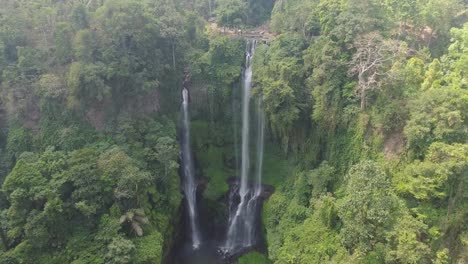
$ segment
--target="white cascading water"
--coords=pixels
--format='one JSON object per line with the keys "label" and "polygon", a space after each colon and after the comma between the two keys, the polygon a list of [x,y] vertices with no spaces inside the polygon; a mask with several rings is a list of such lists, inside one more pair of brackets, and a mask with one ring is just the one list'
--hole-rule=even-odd
{"label": "white cascading water", "polygon": [[[236,100],[233,98],[231,107],[232,112],[232,116],[233,136],[234,149],[235,167],[235,175],[238,175],[239,171],[239,154],[238,137],[238,133],[237,116],[238,118]],[[234,91],[235,87],[233,85],[233,96],[234,98]]]}
{"label": "white cascading water", "polygon": [[245,247],[249,247],[255,245],[257,237],[258,231],[259,230],[255,230],[256,224],[255,226],[256,221],[257,211],[259,208],[260,197],[262,192],[262,174],[263,164],[264,142],[264,114],[260,98],[257,102],[257,139],[256,146],[257,150],[256,161],[256,178],[252,192],[249,201],[247,202],[246,215],[246,235],[247,237],[243,244]]}
{"label": "white cascading water", "polygon": [[[257,175],[255,184],[253,189],[249,187],[250,154],[249,153],[250,148],[249,135],[250,113],[250,104],[252,77],[252,63],[256,45],[256,41],[249,41],[247,45],[246,60],[246,66],[243,75],[242,123],[241,175],[240,184],[240,188],[238,188],[238,193],[240,200],[235,210],[230,209],[227,238],[225,243],[224,250],[228,252],[232,252],[238,249],[253,246],[256,241],[255,219],[259,197],[261,193],[262,161],[263,159],[263,147],[264,119],[262,105],[258,103],[258,116],[257,120],[258,126],[257,145]],[[234,208],[234,198],[237,193],[237,189],[234,189],[230,196],[230,208]]]}
{"label": "white cascading water", "polygon": [[263,111],[262,101],[258,98],[257,105],[257,160],[257,169],[256,174],[257,174],[255,190],[255,196],[258,197],[261,195],[262,189],[262,172],[263,166],[264,144],[264,133],[265,119],[265,115]]}
{"label": "white cascading water", "polygon": [[190,130],[189,107],[189,96],[188,91],[185,87],[182,92],[183,100],[182,106],[183,124],[182,131],[183,135],[182,144],[182,152],[183,178],[183,189],[185,196],[189,218],[190,225],[191,231],[192,247],[195,249],[199,247],[201,243],[200,232],[198,227],[197,216],[196,194],[197,190],[197,186],[195,182],[194,173],[194,169],[190,143]]}

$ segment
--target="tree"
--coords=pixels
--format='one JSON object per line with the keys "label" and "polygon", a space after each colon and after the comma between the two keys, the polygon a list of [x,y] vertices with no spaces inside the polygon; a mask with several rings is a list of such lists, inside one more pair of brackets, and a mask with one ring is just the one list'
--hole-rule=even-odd
{"label": "tree", "polygon": [[454,144],[450,145],[439,142],[436,142],[430,145],[430,146],[425,154],[425,158],[422,162],[417,160],[412,163],[407,165],[405,169],[394,178],[397,184],[397,190],[404,193],[409,193],[417,199],[423,201],[428,201],[432,199],[442,199],[446,197],[452,192],[453,197],[459,188],[458,184],[464,181],[464,177],[463,172],[468,165],[468,146],[465,144]]}
{"label": "tree", "polygon": [[64,84],[62,82],[59,77],[53,74],[46,74],[42,75],[38,83],[39,84],[40,92],[41,95],[47,98],[53,98],[57,99],[57,98],[61,99],[65,98],[66,92],[66,88]]}
{"label": "tree", "polygon": [[176,60],[175,49],[177,43],[183,35],[184,32],[180,30],[183,26],[184,21],[173,5],[173,1],[168,1],[164,4],[160,4],[156,5],[156,14],[159,18],[159,25],[162,37],[167,39],[171,45],[172,53],[172,57],[173,69],[176,70]]}
{"label": "tree", "polygon": [[[345,251],[340,242],[339,233],[327,224],[331,223],[328,218],[330,210],[334,212],[334,199],[330,196],[324,196],[314,200],[311,208],[314,212],[305,221],[296,224],[287,229],[285,232],[283,245],[278,250],[274,256],[275,263],[329,263],[332,257],[338,254],[339,251]],[[336,212],[331,213],[336,215]]]}
{"label": "tree", "polygon": [[30,153],[23,153],[12,172],[6,177],[3,187],[10,203],[7,213],[7,217],[8,237],[15,247],[18,243],[33,241],[38,242],[30,244],[33,249],[42,249],[48,247],[51,243],[56,247],[62,244],[67,234],[65,220],[63,215],[66,210],[66,205],[60,197],[62,195],[60,187],[66,174],[64,172],[67,166],[65,161],[66,155],[62,152],[55,151],[49,147],[41,156]]}
{"label": "tree", "polygon": [[398,221],[393,230],[389,233],[390,243],[395,248],[392,250],[388,250],[386,260],[391,261],[397,260],[402,263],[407,264],[412,264],[423,263],[429,260],[430,254],[430,248],[422,239],[427,233],[428,226],[421,221],[413,217],[407,212],[405,211]]}
{"label": "tree", "polygon": [[450,32],[450,28],[457,13],[462,9],[463,9],[462,4],[459,0],[445,0],[441,1],[433,0],[425,0],[420,3],[420,11],[417,17],[421,21],[419,31],[420,34],[424,36],[421,40],[425,46],[431,47],[433,52],[436,54],[440,54],[444,51],[446,46],[449,42]]}
{"label": "tree", "polygon": [[153,231],[153,232],[142,237],[137,239],[135,242],[136,250],[135,263],[139,264],[154,263],[159,263],[163,258],[163,253],[164,237],[158,231]]}
{"label": "tree", "polygon": [[72,183],[73,189],[71,196],[71,201],[79,208],[81,207],[79,202],[82,202],[86,205],[96,207],[95,211],[99,212],[111,204],[113,186],[115,186],[115,182],[110,181],[105,178],[101,178],[101,174],[98,170],[96,160],[98,159],[99,153],[96,149],[88,147],[77,150],[70,153],[69,161],[69,181]]}
{"label": "tree", "polygon": [[[468,148],[467,144],[445,144],[441,142],[435,142],[427,150],[422,161],[416,160],[404,167],[402,171],[398,172],[395,176],[394,180],[397,191],[401,194],[412,198],[412,211],[417,213],[419,219],[423,220],[430,228],[428,232],[432,240],[441,239],[446,246],[453,249],[463,248],[463,242],[462,237],[464,222],[464,207],[466,203],[464,196],[467,180],[468,158]],[[417,242],[408,242],[407,244],[400,247],[408,247],[417,246]],[[451,256],[455,257],[461,252],[456,250],[451,252]],[[444,254],[439,257],[447,257]]]}
{"label": "tree", "polygon": [[105,98],[111,94],[111,88],[106,81],[106,68],[102,63],[96,64],[86,64],[78,62],[74,62],[71,66],[68,74],[69,102],[70,106],[78,108],[89,106],[96,102],[102,102]]}
{"label": "tree", "polygon": [[210,118],[213,119],[215,114],[219,114],[228,101],[228,95],[229,95],[233,85],[239,78],[241,74],[240,68],[243,62],[243,50],[244,42],[239,39],[237,40],[233,40],[225,36],[214,36],[209,41],[209,50],[199,56],[193,61],[192,72],[194,80],[209,80],[209,83],[206,88],[208,95],[207,105],[209,109]]}
{"label": "tree", "polygon": [[335,177],[335,171],[334,167],[330,166],[328,162],[327,161],[323,161],[318,168],[315,169],[309,172],[308,176],[308,180],[309,184],[313,186],[312,195],[314,197],[318,197],[326,193],[328,188],[328,185],[333,182],[333,181]]}
{"label": "tree", "polygon": [[[97,34],[89,29],[83,29],[78,31],[75,36],[73,41],[73,45],[74,57],[79,61],[88,62],[88,63],[96,61],[97,39]],[[66,44],[68,43],[63,43]]]}
{"label": "tree", "polygon": [[41,51],[33,48],[27,47],[18,47],[18,57],[17,68],[19,73],[22,78],[33,79],[39,75],[42,71],[44,66],[41,62],[42,62],[42,55],[43,55]]}
{"label": "tree", "polygon": [[145,214],[143,209],[135,209],[127,211],[124,215],[123,214],[120,218],[120,224],[122,225],[127,224],[131,227],[132,231],[138,235],[139,236],[143,236],[143,230],[141,226],[141,225],[150,223],[149,222],[149,221]]}
{"label": "tree", "polygon": [[248,9],[247,8],[247,3],[243,0],[218,0],[217,3],[218,5],[215,11],[219,25],[223,26],[234,27],[239,27],[242,23],[246,22]]}
{"label": "tree", "polygon": [[[279,136],[282,137],[285,149],[287,150],[289,142],[288,138],[290,130],[297,119],[298,121],[300,111],[296,104],[297,97],[295,97],[293,88],[282,80],[264,80],[262,84],[266,85],[263,88],[263,98],[265,110],[268,115],[269,120]],[[279,65],[284,68],[280,70],[288,71],[287,67],[292,65]]]}
{"label": "tree", "polygon": [[98,160],[97,165],[103,175],[104,180],[115,186],[113,192],[114,198],[120,203],[119,205],[125,210],[133,208],[137,208],[141,206],[140,202],[142,196],[144,196],[146,188],[151,184],[152,177],[148,172],[141,170],[135,165],[135,161],[126,154],[123,150],[116,146],[101,154]]}
{"label": "tree", "polygon": [[448,49],[448,53],[444,59],[445,65],[448,65],[449,70],[444,79],[453,86],[466,89],[468,88],[468,82],[466,78],[468,75],[468,23],[465,23],[462,28],[451,28],[452,43]]}
{"label": "tree", "polygon": [[275,0],[248,0],[248,13],[247,20],[246,22],[251,25],[259,25],[269,19],[272,10],[274,5]]}
{"label": "tree", "polygon": [[268,258],[264,255],[254,251],[252,252],[247,254],[240,257],[238,261],[239,264],[269,264],[271,263]]}
{"label": "tree", "polygon": [[442,76],[443,74],[441,70],[442,65],[440,64],[440,60],[436,59],[435,59],[428,65],[428,69],[427,69],[425,74],[423,84],[422,82],[421,89],[423,90],[427,90],[441,87]]}
{"label": "tree", "polygon": [[339,206],[339,216],[343,223],[341,234],[344,245],[351,250],[359,250],[365,252],[371,251],[378,242],[383,242],[385,237],[385,232],[391,228],[395,219],[395,211],[398,207],[398,199],[394,194],[392,190],[391,184],[386,174],[377,163],[370,161],[364,161],[353,166],[349,171],[345,178],[344,197]]}
{"label": "tree", "polygon": [[308,118],[303,115],[308,106],[309,98],[308,91],[303,89],[304,85],[303,80],[302,56],[305,45],[305,41],[300,37],[296,35],[289,35],[285,34],[274,40],[268,48],[264,45],[258,45],[254,59],[253,72],[253,93],[261,99],[265,112],[274,134],[281,141],[283,149],[286,152],[300,144],[301,139],[297,138],[293,135],[301,133],[299,127],[304,123],[298,122]]}
{"label": "tree", "polygon": [[168,171],[174,169],[178,168],[178,165],[176,161],[179,153],[179,151],[175,145],[175,143],[173,139],[169,137],[161,137],[157,139],[157,143],[155,147],[157,160],[161,162],[163,164],[164,168],[165,177],[167,177],[168,173]]}
{"label": "tree", "polygon": [[71,16],[71,21],[73,26],[76,31],[86,29],[89,25],[89,16],[87,11],[86,6],[80,3],[74,8],[73,8]]}
{"label": "tree", "polygon": [[107,248],[107,252],[105,256],[107,263],[112,264],[125,264],[132,263],[132,259],[135,251],[135,245],[130,240],[126,239],[121,236],[117,236],[108,244]]}
{"label": "tree", "polygon": [[[153,2],[129,0],[107,0],[104,5],[95,12],[95,29],[92,33],[97,35],[99,40],[99,47],[96,52],[96,57],[100,62],[95,64],[104,66],[106,85],[111,87],[110,91],[113,97],[114,105],[125,104],[127,99],[158,89],[163,81],[168,82],[166,74],[172,61],[171,41],[167,38],[171,37],[174,29],[172,24],[162,27],[164,21],[174,22],[170,18],[160,17],[154,15]],[[168,35],[162,37],[162,28]],[[158,19],[162,20],[160,25]]]}
{"label": "tree", "polygon": [[[351,44],[362,35],[366,35],[372,32],[380,32],[385,33],[387,30],[394,22],[390,20],[390,16],[388,16],[388,9],[384,2],[379,0],[351,0],[341,1],[325,1],[325,3],[330,4],[329,8],[334,12],[339,12],[336,17],[332,18],[337,23],[331,31],[332,38],[342,44]],[[320,15],[325,17],[329,14]],[[337,13],[332,13],[331,16]]]}
{"label": "tree", "polygon": [[[296,32],[300,34],[305,38],[309,38],[314,35],[317,36],[320,32],[320,24],[318,20],[319,11],[318,6],[318,1],[300,1],[294,4],[280,4],[283,2],[278,2],[272,15],[271,24],[272,29],[277,32]],[[256,2],[258,1],[250,1],[250,3]]]}
{"label": "tree", "polygon": [[32,144],[33,139],[32,134],[30,130],[22,127],[16,127],[11,127],[7,138],[5,150],[9,155],[10,158],[14,160],[19,158],[22,153],[28,151],[33,151],[33,142]]}
{"label": "tree", "polygon": [[368,93],[376,89],[380,88],[381,80],[385,75],[393,61],[400,53],[405,52],[403,47],[398,42],[390,40],[384,40],[378,32],[372,32],[360,36],[355,40],[353,46],[356,50],[350,63],[351,67],[349,71],[349,75],[357,75],[358,79],[358,83],[356,87],[356,92],[360,99],[360,104],[361,110],[365,110]]}
{"label": "tree", "polygon": [[442,87],[438,89],[432,89],[423,92],[417,97],[410,101],[410,117],[405,127],[404,131],[407,138],[408,147],[414,151],[417,156],[422,156],[429,145],[433,142],[438,141],[447,143],[462,142],[466,134],[467,125],[468,101],[468,91],[464,89],[458,89],[450,87]]}

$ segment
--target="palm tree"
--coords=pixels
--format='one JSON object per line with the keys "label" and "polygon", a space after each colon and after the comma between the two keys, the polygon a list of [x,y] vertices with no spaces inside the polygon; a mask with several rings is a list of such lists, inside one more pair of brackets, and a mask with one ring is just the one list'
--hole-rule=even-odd
{"label": "palm tree", "polygon": [[131,229],[139,236],[143,236],[143,230],[141,226],[141,225],[146,224],[150,223],[149,222],[148,218],[146,217],[143,209],[132,209],[128,211],[125,214],[120,217],[120,223],[121,225],[126,224],[130,225]]}

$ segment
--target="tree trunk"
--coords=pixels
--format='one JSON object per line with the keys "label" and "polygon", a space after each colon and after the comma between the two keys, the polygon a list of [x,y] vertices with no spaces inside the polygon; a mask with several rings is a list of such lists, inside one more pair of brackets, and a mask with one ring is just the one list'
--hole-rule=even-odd
{"label": "tree trunk", "polygon": [[41,29],[43,36],[45,47],[47,51],[48,49],[48,42],[45,30],[43,29],[45,28],[41,28]]}
{"label": "tree trunk", "polygon": [[172,46],[172,52],[173,66],[174,70],[176,69],[176,65],[175,50],[175,45],[173,41]]}
{"label": "tree trunk", "polygon": [[366,87],[363,75],[362,73],[359,73],[358,78],[358,86],[360,98],[360,107],[361,111],[365,110],[366,104]]}
{"label": "tree trunk", "polygon": [[364,111],[366,106],[366,89],[362,88],[361,87],[360,100],[361,100],[360,103],[360,107],[361,111]]}

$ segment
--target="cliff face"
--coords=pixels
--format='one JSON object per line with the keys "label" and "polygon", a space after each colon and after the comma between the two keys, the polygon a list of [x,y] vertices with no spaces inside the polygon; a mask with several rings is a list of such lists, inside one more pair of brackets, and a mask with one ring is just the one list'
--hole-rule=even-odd
{"label": "cliff face", "polygon": [[159,91],[155,90],[147,93],[143,95],[138,95],[131,97],[127,98],[121,105],[114,106],[116,108],[115,111],[108,111],[113,108],[113,102],[110,100],[104,100],[100,102],[95,103],[85,111],[85,119],[98,131],[104,130],[106,123],[114,117],[114,114],[109,114],[109,112],[114,112],[119,113],[123,112],[127,113],[131,116],[135,116],[154,113],[160,111],[161,107],[160,99],[160,95]]}

